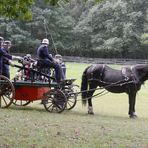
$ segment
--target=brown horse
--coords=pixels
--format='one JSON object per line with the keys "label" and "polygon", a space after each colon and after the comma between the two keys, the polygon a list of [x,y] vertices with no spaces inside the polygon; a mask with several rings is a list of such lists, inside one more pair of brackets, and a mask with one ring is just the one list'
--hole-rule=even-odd
{"label": "brown horse", "polygon": [[[88,113],[90,114],[94,114],[93,109],[92,102],[92,98],[96,88],[99,86],[100,87],[102,87],[108,91],[114,93],[127,93],[129,98],[129,111],[128,113],[130,118],[134,118],[137,117],[136,112],[135,114],[135,109],[136,95],[138,90],[140,90],[141,86],[148,78],[148,64],[140,64],[129,67],[124,67],[120,70],[113,69],[108,66],[102,64],[98,64],[96,65],[92,65],[86,68],[84,72],[83,71],[81,87],[82,95],[82,102],[85,106],[87,101],[88,101]],[[89,85],[89,89],[88,87]]]}

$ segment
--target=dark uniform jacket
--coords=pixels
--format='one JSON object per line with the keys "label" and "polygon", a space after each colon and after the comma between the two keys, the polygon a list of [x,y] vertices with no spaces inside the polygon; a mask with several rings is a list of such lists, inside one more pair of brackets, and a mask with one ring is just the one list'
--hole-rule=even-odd
{"label": "dark uniform jacket", "polygon": [[3,66],[4,60],[6,64],[7,63],[8,63],[9,60],[12,60],[12,56],[8,53],[2,48],[0,48],[0,74],[2,74]]}
{"label": "dark uniform jacket", "polygon": [[61,79],[62,77],[62,70],[59,64],[53,61],[55,60],[52,58],[53,57],[49,55],[48,48],[46,45],[42,44],[42,46],[41,44],[37,50],[37,55],[39,60],[41,64],[38,65],[41,65],[51,68],[51,67],[55,69],[55,76],[58,83]]}
{"label": "dark uniform jacket", "polygon": [[48,48],[46,45],[42,44],[42,46],[41,44],[37,51],[37,55],[39,60],[46,60],[44,61],[48,60],[46,61],[50,60],[48,61],[53,61],[53,58],[49,55]]}
{"label": "dark uniform jacket", "polygon": [[[3,67],[2,70],[2,74],[8,78],[10,78],[10,71],[8,63],[9,59],[7,57],[3,57],[3,65],[2,63]],[[7,48],[3,48],[4,52],[5,50],[9,55],[9,50]]]}

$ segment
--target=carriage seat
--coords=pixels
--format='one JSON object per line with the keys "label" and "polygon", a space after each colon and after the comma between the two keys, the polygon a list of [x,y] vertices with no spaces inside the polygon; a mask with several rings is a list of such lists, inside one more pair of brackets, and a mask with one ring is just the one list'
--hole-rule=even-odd
{"label": "carriage seat", "polygon": [[54,72],[53,68],[50,68],[44,64],[43,64],[42,60],[37,59],[37,62],[34,68],[39,72],[39,74],[37,76],[37,80],[41,80],[45,81],[43,80],[47,81],[48,78],[46,76],[42,76],[40,73],[43,73],[51,77],[54,77]]}
{"label": "carriage seat", "polygon": [[[47,66],[45,64],[43,64],[42,60],[37,59],[37,63],[36,66],[37,66],[37,68],[41,68],[42,69],[42,68],[47,68]],[[48,68],[49,68],[49,67]]]}
{"label": "carriage seat", "polygon": [[73,83],[76,79],[67,79],[63,80],[60,84],[65,85],[72,85]]}

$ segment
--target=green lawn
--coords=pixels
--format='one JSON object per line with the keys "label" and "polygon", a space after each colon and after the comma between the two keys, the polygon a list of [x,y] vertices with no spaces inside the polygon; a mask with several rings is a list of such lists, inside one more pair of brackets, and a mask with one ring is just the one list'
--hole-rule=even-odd
{"label": "green lawn", "polygon": [[[148,88],[148,84],[145,84],[141,89],[137,95],[136,110],[139,118],[135,119],[128,119],[128,99],[126,94],[113,94],[109,93],[104,96],[95,98],[93,100],[94,109],[95,115],[93,116],[87,114],[87,107],[82,107],[80,97],[78,97],[78,101],[75,108],[70,111],[64,111],[63,113],[59,114],[48,113],[40,103],[40,101],[34,102],[30,104],[26,107],[20,107],[12,106],[7,109],[0,109],[0,148],[55,148],[109,148],[107,147],[114,148],[148,148],[148,94],[147,90]],[[66,63],[67,67],[67,78],[77,78],[76,83],[80,85],[82,73],[89,64],[71,63]],[[12,75],[14,75],[15,71],[13,67],[12,71]],[[120,68],[120,66],[114,66],[112,67]]]}

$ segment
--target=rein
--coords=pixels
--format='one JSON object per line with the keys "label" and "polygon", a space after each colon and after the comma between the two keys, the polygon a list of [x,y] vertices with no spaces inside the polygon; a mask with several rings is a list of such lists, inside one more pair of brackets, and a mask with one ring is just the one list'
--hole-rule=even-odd
{"label": "rein", "polygon": [[92,98],[93,96],[93,98],[96,97],[100,97],[110,92],[105,89],[108,88],[115,86],[122,86],[127,84],[131,84],[135,82],[133,80],[129,81],[128,82],[124,80],[118,81],[114,83],[107,83],[102,81],[98,79],[91,79],[88,81],[97,81],[105,83],[103,84],[108,84],[104,87],[101,87],[93,89],[81,91],[79,92],[74,93],[76,92],[70,93],[68,94],[72,95],[70,94],[74,94],[78,95],[84,92],[88,92],[92,91],[101,90],[102,88],[102,91],[90,97],[84,99],[84,100],[88,100]]}

